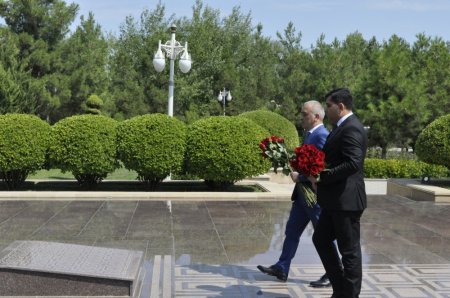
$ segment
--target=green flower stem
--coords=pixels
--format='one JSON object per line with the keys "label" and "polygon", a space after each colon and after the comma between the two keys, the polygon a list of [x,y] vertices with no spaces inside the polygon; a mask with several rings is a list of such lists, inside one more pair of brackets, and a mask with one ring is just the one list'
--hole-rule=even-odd
{"label": "green flower stem", "polygon": [[317,203],[317,197],[315,193],[312,189],[308,187],[303,184],[301,184],[301,188],[305,198],[306,204],[307,202],[308,207],[311,207]]}
{"label": "green flower stem", "polygon": [[291,166],[290,163],[290,159],[291,159],[288,152],[287,152],[286,148],[282,148],[284,149],[285,156],[287,157],[287,161],[286,162],[288,166],[290,173],[292,173],[294,171]]}

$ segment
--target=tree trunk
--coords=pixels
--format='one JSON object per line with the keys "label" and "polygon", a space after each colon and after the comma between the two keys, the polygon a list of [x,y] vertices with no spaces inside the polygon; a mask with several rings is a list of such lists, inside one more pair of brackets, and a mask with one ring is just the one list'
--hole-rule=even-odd
{"label": "tree trunk", "polygon": [[387,153],[387,146],[382,146],[381,157],[382,159],[386,159]]}

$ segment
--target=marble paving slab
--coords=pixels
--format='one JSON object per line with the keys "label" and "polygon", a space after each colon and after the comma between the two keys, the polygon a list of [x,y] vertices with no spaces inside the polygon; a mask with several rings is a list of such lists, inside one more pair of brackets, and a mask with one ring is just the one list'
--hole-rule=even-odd
{"label": "marble paving slab", "polygon": [[94,295],[105,296],[119,295],[134,296],[138,294],[138,287],[142,276],[140,276],[143,259],[143,252],[130,250],[89,246],[73,244],[39,241],[15,241],[3,250],[0,254],[0,295],[51,295],[78,296],[83,295],[90,296]]}

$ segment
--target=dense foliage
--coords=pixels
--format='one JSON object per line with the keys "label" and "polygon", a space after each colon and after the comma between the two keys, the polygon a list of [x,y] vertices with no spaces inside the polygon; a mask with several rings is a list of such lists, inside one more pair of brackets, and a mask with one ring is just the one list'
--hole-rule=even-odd
{"label": "dense foliage", "polygon": [[450,113],[437,119],[427,126],[420,134],[417,140],[416,147],[416,153],[420,159],[426,162],[445,166],[450,169]]}
{"label": "dense foliage", "polygon": [[235,117],[215,116],[199,120],[189,126],[187,136],[186,162],[188,171],[204,180],[213,187],[225,187],[245,178],[265,173],[270,168],[270,164],[262,158],[259,146],[260,141],[269,134],[267,131],[252,121],[243,117]]}
{"label": "dense foliage", "polygon": [[110,173],[119,167],[116,157],[116,121],[108,117],[97,115],[79,115],[66,118],[56,123],[52,128],[52,141],[49,151],[49,158],[51,167],[60,169],[64,172],[71,172],[81,185],[92,186],[99,183]]}
{"label": "dense foliage", "polygon": [[438,178],[441,177],[448,177],[449,173],[446,167],[413,160],[398,160],[392,159],[388,160],[384,159],[376,159],[366,158],[364,166],[364,172],[365,178],[419,178],[426,176]]}
{"label": "dense foliage", "polygon": [[287,119],[277,113],[265,110],[257,110],[243,113],[239,116],[245,117],[253,121],[268,131],[270,135],[275,135],[284,138],[286,145],[288,149],[293,150],[297,146],[299,146],[299,138],[297,130],[294,124]]}
{"label": "dense foliage", "polygon": [[146,183],[153,188],[172,172],[178,172],[182,167],[184,158],[186,133],[185,125],[178,119],[161,114],[147,114],[149,115],[138,116],[120,123],[117,130],[117,143],[118,157],[123,163],[125,168],[136,171],[139,176],[138,178]]}
{"label": "dense foliage", "polygon": [[355,110],[368,130],[370,145],[382,147],[383,157],[390,146],[405,148],[413,147],[420,132],[435,119],[450,112],[450,42],[420,33],[411,44],[396,34],[386,40],[366,39],[359,33],[349,33],[345,39],[327,43],[324,36],[319,36],[315,45],[302,45],[301,33],[290,23],[274,39],[264,36],[263,24],[252,25],[251,14],[243,12],[236,6],[228,16],[198,0],[193,4],[192,17],[167,16],[164,5],[158,4],[151,10],[144,10],[138,20],[127,16],[116,36],[105,34],[92,15],[81,16],[81,22],[72,33],[69,29],[78,12],[78,5],[60,0],[36,0],[30,1],[6,0],[0,2],[0,16],[5,21],[0,27],[0,113],[15,112],[35,114],[53,123],[67,116],[84,113],[83,106],[90,95],[96,94],[103,100],[102,113],[116,119],[121,120],[148,113],[166,113],[169,66],[160,74],[153,69],[152,58],[159,40],[166,41],[169,37],[169,27],[173,22],[177,27],[177,40],[183,43],[187,40],[193,60],[192,71],[183,75],[176,66],[174,116],[189,124],[201,118],[221,114],[221,105],[216,99],[217,93],[224,88],[232,91],[233,99],[227,108],[227,114],[234,115],[263,108],[277,112],[294,123],[303,102],[313,99],[322,100],[325,93],[335,87],[347,86],[353,91],[356,102]]}
{"label": "dense foliage", "polygon": [[26,179],[29,173],[38,170],[44,165],[46,158],[46,154],[50,141],[50,125],[33,115],[19,114],[8,114],[4,115],[0,115],[0,179],[4,180],[9,189],[15,189]]}

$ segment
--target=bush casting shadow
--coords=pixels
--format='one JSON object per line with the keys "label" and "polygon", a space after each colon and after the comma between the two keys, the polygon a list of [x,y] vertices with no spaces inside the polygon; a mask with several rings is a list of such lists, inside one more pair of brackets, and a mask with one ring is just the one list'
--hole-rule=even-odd
{"label": "bush casting shadow", "polygon": [[[93,187],[80,186],[77,181],[73,180],[70,181],[65,180],[61,181],[25,181],[16,191],[117,191],[140,192],[149,191],[148,186],[139,181],[104,181]],[[235,192],[264,192],[264,190],[256,184],[252,185],[232,185],[224,189],[214,190],[202,181],[169,181],[160,183],[151,191],[162,192]],[[6,191],[8,190],[4,182],[0,182],[0,191]]]}

